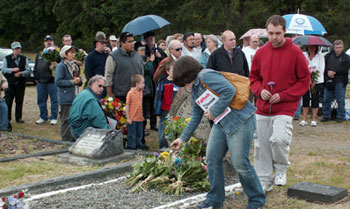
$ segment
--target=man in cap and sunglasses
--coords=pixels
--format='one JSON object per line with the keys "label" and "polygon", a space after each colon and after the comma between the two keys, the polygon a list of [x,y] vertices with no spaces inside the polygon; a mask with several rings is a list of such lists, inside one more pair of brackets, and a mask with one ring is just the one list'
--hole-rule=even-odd
{"label": "man in cap and sunglasses", "polygon": [[15,118],[17,123],[25,123],[22,119],[22,114],[23,104],[25,92],[25,83],[26,77],[30,76],[29,62],[27,58],[21,54],[21,44],[18,42],[14,42],[11,44],[11,48],[13,51],[13,53],[5,57],[1,70],[8,82],[8,88],[5,92],[5,97],[6,103],[8,107],[8,114],[9,128],[11,127],[10,122],[11,120],[11,116],[13,100],[15,99],[16,105],[15,114]]}
{"label": "man in cap and sunglasses", "polygon": [[[50,118],[50,125],[57,125],[58,109],[58,92],[57,87],[54,80],[54,75],[52,69],[57,66],[57,62],[50,62],[45,59],[42,54],[42,51],[50,47],[55,47],[54,40],[51,35],[46,35],[44,39],[44,49],[38,53],[35,59],[34,74],[35,78],[37,82],[37,103],[39,107],[40,113],[40,118],[36,122],[36,124],[41,124],[47,122]],[[51,117],[48,116],[47,103],[48,97],[50,97],[51,109]]]}

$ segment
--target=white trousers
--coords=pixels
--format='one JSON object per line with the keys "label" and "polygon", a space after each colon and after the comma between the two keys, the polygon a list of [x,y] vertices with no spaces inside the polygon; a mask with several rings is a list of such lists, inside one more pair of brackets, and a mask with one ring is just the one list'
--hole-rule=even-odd
{"label": "white trousers", "polygon": [[255,139],[254,150],[254,159],[255,169],[260,180],[262,185],[269,185],[273,184],[274,176],[273,172],[275,168],[275,173],[285,173],[290,163],[288,160],[290,146],[292,139],[292,133],[293,127],[292,123],[293,117],[285,115],[267,116],[257,115],[256,114],[257,124],[257,138]]}

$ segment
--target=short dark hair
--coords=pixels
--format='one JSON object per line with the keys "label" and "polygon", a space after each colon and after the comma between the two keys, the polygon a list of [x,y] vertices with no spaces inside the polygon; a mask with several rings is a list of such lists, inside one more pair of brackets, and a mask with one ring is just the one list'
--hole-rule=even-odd
{"label": "short dark hair", "polygon": [[273,15],[269,17],[266,22],[266,29],[270,23],[271,24],[274,26],[276,26],[281,25],[283,28],[284,31],[286,27],[286,21],[282,16],[278,15]]}
{"label": "short dark hair", "polygon": [[138,74],[134,74],[131,78],[131,86],[134,87],[136,86],[136,84],[141,82],[144,78],[142,75]]}
{"label": "short dark hair", "polygon": [[155,36],[155,33],[152,31],[150,31],[143,34],[143,35],[145,39],[152,36]]}
{"label": "short dark hair", "polygon": [[133,37],[133,34],[129,32],[122,32],[119,37],[119,41],[125,43],[128,37]]}
{"label": "short dark hair", "polygon": [[194,33],[190,32],[186,33],[183,35],[183,41],[184,41],[190,36],[194,36]]}
{"label": "short dark hair", "polygon": [[180,87],[184,87],[187,83],[188,84],[194,80],[199,72],[203,69],[203,66],[196,60],[193,57],[189,56],[184,56],[175,62],[175,63],[173,71],[173,80],[176,85]]}

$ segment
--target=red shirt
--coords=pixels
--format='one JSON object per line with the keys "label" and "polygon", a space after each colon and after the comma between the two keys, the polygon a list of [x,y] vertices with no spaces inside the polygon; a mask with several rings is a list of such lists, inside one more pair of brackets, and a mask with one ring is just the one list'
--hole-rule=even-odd
{"label": "red shirt", "polygon": [[[288,115],[293,117],[298,105],[299,100],[307,91],[310,85],[310,75],[306,59],[302,52],[302,50],[297,46],[287,37],[285,43],[279,48],[273,48],[270,42],[269,42],[258,50],[255,55],[252,64],[250,78],[252,92],[258,96],[256,113],[262,115]],[[271,91],[270,85],[266,84],[272,80],[275,84],[272,88],[272,94],[279,93],[280,97],[280,102],[271,105],[271,113],[269,113],[269,109],[270,103],[261,99],[260,94],[263,89]]]}

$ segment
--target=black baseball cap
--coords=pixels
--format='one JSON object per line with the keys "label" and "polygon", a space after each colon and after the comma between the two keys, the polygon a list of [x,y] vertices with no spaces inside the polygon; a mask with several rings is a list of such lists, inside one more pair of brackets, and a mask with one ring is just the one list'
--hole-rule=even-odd
{"label": "black baseball cap", "polygon": [[50,40],[54,40],[53,36],[49,35],[46,35],[44,39],[44,41]]}

